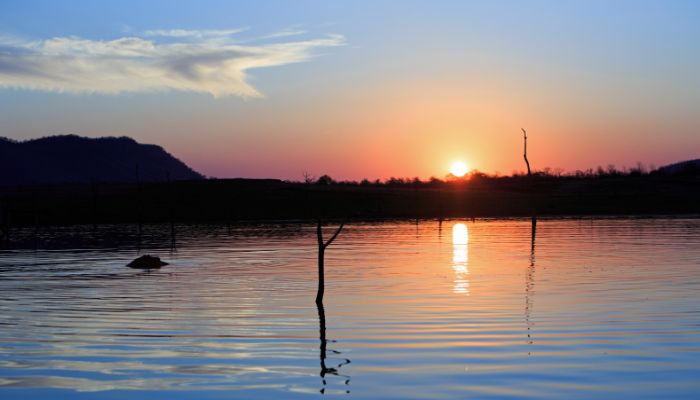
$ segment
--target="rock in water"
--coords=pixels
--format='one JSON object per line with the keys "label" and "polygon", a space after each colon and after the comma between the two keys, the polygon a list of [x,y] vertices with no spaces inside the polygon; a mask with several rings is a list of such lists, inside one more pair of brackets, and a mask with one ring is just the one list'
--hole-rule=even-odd
{"label": "rock in water", "polygon": [[161,261],[159,257],[148,255],[144,255],[139,257],[131,262],[127,266],[131,268],[142,269],[154,269],[159,268],[163,266],[168,265],[168,263]]}

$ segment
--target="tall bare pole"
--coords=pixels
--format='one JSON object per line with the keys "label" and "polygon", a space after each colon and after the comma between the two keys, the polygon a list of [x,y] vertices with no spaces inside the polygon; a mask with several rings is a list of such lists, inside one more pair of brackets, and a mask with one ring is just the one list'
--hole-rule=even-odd
{"label": "tall bare pole", "polygon": [[521,128],[522,131],[524,136],[524,151],[523,155],[527,168],[528,176],[531,176],[531,171],[529,162],[527,156],[527,133],[525,129]]}

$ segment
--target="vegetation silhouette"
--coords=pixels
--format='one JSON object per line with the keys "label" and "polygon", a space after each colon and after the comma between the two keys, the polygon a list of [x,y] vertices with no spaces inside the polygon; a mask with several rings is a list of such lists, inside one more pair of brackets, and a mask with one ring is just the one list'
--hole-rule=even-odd
{"label": "vegetation silhouette", "polygon": [[[634,168],[618,170],[613,165],[569,173],[548,168],[537,170],[531,167],[527,152],[527,131],[522,127],[524,144],[523,155],[527,172],[504,176],[473,171],[461,179],[450,175],[443,179],[432,177],[428,179],[391,177],[385,180],[337,181],[325,173],[318,178],[305,171],[300,182],[271,179],[206,179],[156,146],[139,144],[128,138],[87,139],[74,136],[62,136],[23,142],[0,139],[0,164],[22,169],[27,162],[37,164],[36,169],[54,162],[71,167],[56,169],[47,184],[39,184],[45,175],[35,174],[31,168],[16,176],[3,169],[0,177],[0,241],[10,242],[15,227],[32,226],[37,234],[54,225],[90,224],[95,232],[99,225],[121,223],[134,224],[140,238],[145,224],[170,223],[171,248],[175,250],[176,224],[206,223],[217,224],[225,223],[230,233],[232,224],[260,221],[289,220],[314,220],[322,213],[326,218],[352,220],[499,217],[531,217],[535,226],[539,216],[626,215],[655,214],[700,214],[700,160],[692,160],[655,169],[639,163]],[[87,154],[68,163],[52,158],[42,159],[44,152],[51,150],[57,153],[62,146],[72,146]],[[115,158],[119,160],[118,168],[109,173],[90,167]],[[12,148],[37,148],[35,155],[18,157]],[[61,176],[71,183],[56,183],[55,176]]]}
{"label": "vegetation silhouette", "polygon": [[118,183],[111,184],[99,183],[99,196],[91,184],[0,187],[0,226],[4,240],[11,238],[15,227],[31,226],[43,231],[54,225],[86,224],[98,229],[102,225],[118,223],[134,224],[135,231],[143,231],[143,224],[166,223],[188,224],[200,223],[232,225],[256,221],[295,220],[316,220],[322,208],[325,218],[355,220],[496,217],[531,217],[535,209],[540,216],[624,215],[657,214],[700,214],[700,175],[671,175],[650,173],[619,175],[606,171],[604,175],[556,176],[532,171],[531,176],[497,177],[474,173],[464,180],[397,183],[397,179],[385,183],[364,185],[339,182],[319,185],[271,180],[229,179],[190,181]]}

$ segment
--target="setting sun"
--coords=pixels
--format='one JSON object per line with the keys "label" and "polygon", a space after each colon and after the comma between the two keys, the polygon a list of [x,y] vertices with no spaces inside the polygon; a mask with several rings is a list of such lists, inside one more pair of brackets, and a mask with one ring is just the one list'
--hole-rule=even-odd
{"label": "setting sun", "polygon": [[451,174],[457,177],[461,177],[465,175],[469,170],[468,166],[463,162],[461,161],[457,161],[452,164],[452,165],[450,170]]}

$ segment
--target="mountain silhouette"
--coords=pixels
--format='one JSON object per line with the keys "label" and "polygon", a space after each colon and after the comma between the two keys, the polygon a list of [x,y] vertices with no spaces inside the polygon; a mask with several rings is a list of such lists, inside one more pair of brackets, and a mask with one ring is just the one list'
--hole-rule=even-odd
{"label": "mountain silhouette", "polygon": [[671,164],[658,168],[657,171],[658,173],[670,175],[700,175],[700,159],[695,159],[693,160],[688,160]]}
{"label": "mountain silhouette", "polygon": [[203,176],[192,169],[159,146],[150,144],[140,144],[128,137],[87,138],[74,135],[61,135],[23,141],[17,141],[0,137],[0,185],[20,185],[99,182],[134,182],[138,179],[145,182],[172,180],[190,180],[203,179]]}

